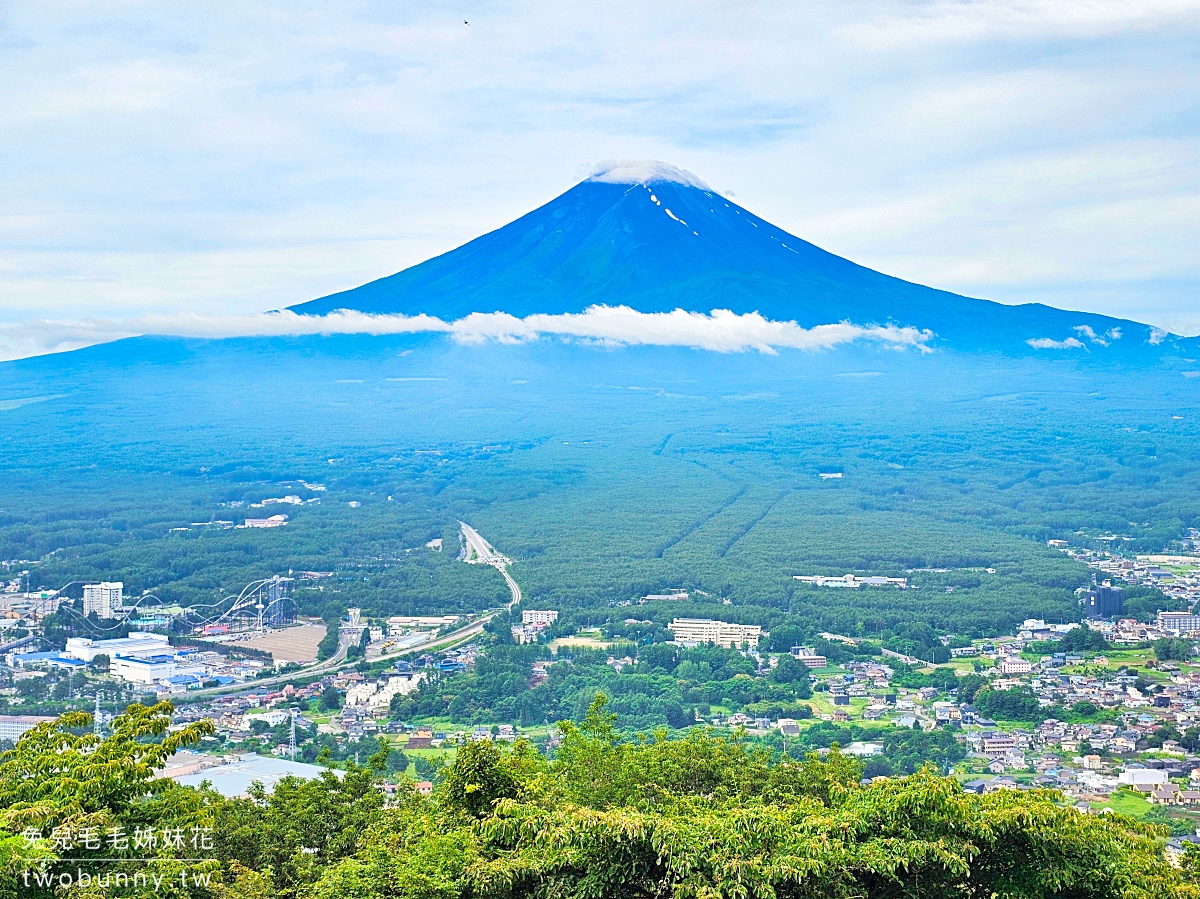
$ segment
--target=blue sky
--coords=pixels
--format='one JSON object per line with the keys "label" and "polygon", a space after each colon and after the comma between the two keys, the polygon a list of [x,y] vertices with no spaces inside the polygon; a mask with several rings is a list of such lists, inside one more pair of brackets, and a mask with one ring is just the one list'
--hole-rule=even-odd
{"label": "blue sky", "polygon": [[688,169],[763,217],[840,255],[913,281],[1006,302],[1036,301],[1129,317],[1194,335],[1200,328],[1200,0],[1100,2],[622,2],[245,4],[55,3],[7,3],[0,12],[0,321],[13,322],[196,312],[228,315],[282,307],[384,276],[499,226],[566,190],[598,159],[661,158]]}

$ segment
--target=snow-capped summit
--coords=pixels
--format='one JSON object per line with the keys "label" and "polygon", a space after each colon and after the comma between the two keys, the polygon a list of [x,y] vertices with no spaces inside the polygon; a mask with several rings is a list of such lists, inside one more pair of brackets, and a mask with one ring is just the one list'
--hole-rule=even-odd
{"label": "snow-capped summit", "polygon": [[678,184],[711,192],[712,190],[707,184],[692,172],[658,160],[636,160],[625,159],[603,161],[595,165],[587,181],[620,184],[640,184],[647,185],[663,183]]}

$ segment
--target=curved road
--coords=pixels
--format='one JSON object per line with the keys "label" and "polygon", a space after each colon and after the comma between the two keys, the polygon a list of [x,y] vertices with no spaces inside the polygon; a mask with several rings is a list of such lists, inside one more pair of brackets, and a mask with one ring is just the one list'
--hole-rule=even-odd
{"label": "curved road", "polygon": [[498,568],[504,577],[509,587],[512,594],[512,599],[506,608],[511,609],[513,605],[520,604],[522,596],[521,591],[518,585],[508,572],[506,568]]}
{"label": "curved road", "polygon": [[[186,693],[185,702],[210,699],[222,695],[253,691],[260,687],[282,686],[300,679],[322,675],[347,666],[346,655],[350,645],[341,639],[336,653],[328,659],[283,675]],[[460,522],[464,536],[470,549],[468,562],[487,564],[499,570],[509,587],[513,598],[504,608],[510,609],[521,601],[522,595],[520,588],[507,570],[510,560],[500,554],[477,532],[467,524]],[[479,634],[487,623],[498,614],[500,610],[489,610],[478,618],[440,638],[380,655],[371,662],[396,659],[417,651],[426,652],[459,642]],[[475,559],[470,559],[470,552],[474,553]]]}
{"label": "curved road", "polygon": [[511,560],[497,552],[476,530],[464,522],[460,521],[460,526],[467,545],[467,556],[465,560],[470,564],[486,564],[497,569],[504,577],[512,595],[512,601],[505,607],[511,609],[512,605],[520,604],[522,596],[520,588],[508,572],[507,567],[511,564]]}
{"label": "curved road", "polygon": [[[262,687],[275,687],[335,671],[349,664],[345,658],[349,645],[343,641],[334,655],[323,661],[282,675],[189,692],[179,698],[186,703],[214,698],[221,695],[252,691]],[[425,652],[459,642],[481,633],[483,628],[499,612],[493,609],[470,623],[440,638],[377,657],[372,662],[395,659],[414,652]]]}

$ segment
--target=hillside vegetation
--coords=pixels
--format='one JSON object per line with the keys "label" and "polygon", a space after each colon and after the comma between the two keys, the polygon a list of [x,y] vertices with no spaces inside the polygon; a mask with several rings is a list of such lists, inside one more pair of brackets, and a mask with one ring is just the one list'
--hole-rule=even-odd
{"label": "hillside vegetation", "polygon": [[[1180,870],[1163,860],[1163,832],[1122,817],[1084,815],[1048,791],[967,794],[931,769],[862,786],[860,765],[836,749],[798,761],[774,758],[737,740],[694,732],[677,741],[658,735],[622,740],[599,697],[580,726],[564,723],[562,743],[549,759],[520,742],[508,750],[484,740],[463,746],[431,799],[403,790],[389,803],[376,783],[384,758],[312,781],[285,780],[269,796],[260,790],[236,801],[153,778],[168,754],[205,733],[203,724],[168,733],[170,706],[131,707],[106,738],[72,734],[89,723],[81,712],[34,730],[0,760],[0,860],[6,879],[0,896],[56,896],[36,880],[84,871],[160,876],[160,889],[95,885],[75,895],[315,899],[454,899],[470,897],[787,897],[1045,897],[1159,899],[1200,896],[1189,855]],[[150,848],[76,847],[69,853],[31,835],[86,829],[95,834],[143,829],[186,835],[184,846],[162,841]],[[187,834],[201,834],[199,845],[186,845]]]}

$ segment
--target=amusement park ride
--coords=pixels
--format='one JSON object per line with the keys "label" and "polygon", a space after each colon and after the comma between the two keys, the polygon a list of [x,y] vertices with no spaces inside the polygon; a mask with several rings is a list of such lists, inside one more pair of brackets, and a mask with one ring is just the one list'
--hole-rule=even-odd
{"label": "amusement park ride", "polygon": [[149,591],[121,608],[119,617],[97,620],[86,617],[73,607],[61,604],[68,589],[84,582],[71,582],[43,599],[36,611],[42,614],[52,611],[51,605],[74,618],[87,622],[91,629],[101,631],[119,631],[128,623],[142,622],[171,629],[182,629],[198,636],[216,636],[235,633],[263,633],[266,629],[287,626],[295,619],[298,608],[291,595],[293,578],[276,575],[250,582],[238,594],[231,594],[212,604],[196,604],[185,609],[172,605]]}
{"label": "amusement park ride", "polygon": [[261,634],[267,627],[275,628],[291,624],[297,613],[297,606],[291,596],[292,577],[275,576],[251,582],[238,595],[231,595],[212,605],[193,605],[189,610],[189,621],[193,623],[193,633],[204,636],[251,631]]}

